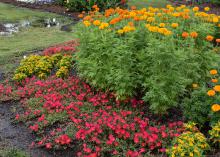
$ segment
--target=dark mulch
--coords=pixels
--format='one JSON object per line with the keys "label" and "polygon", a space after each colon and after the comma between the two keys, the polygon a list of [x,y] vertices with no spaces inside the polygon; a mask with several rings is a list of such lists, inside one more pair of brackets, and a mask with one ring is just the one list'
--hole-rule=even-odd
{"label": "dark mulch", "polygon": [[[32,142],[35,138],[36,139],[35,135],[31,133],[29,129],[23,124],[21,123],[17,124],[13,123],[15,117],[15,113],[18,112],[23,112],[19,103],[18,102],[8,101],[10,102],[0,103],[0,150],[4,149],[8,150],[14,148],[25,151],[31,157],[71,157],[76,156],[76,150],[74,149],[68,149],[64,151],[50,151],[40,148],[31,148],[30,146]],[[1,157],[1,153],[0,156]]]}
{"label": "dark mulch", "polygon": [[185,5],[193,7],[193,6],[197,6],[201,9],[206,8],[204,7],[209,7],[210,9],[209,13],[211,13],[215,14],[220,15],[220,6],[213,4],[209,3],[205,3],[199,4],[193,3],[186,0],[178,1],[180,0],[169,0],[174,6]]}
{"label": "dark mulch", "polygon": [[68,12],[66,8],[53,3],[51,4],[41,4],[31,3],[19,2],[15,0],[0,0],[0,2],[1,2],[14,5],[20,7],[28,8],[34,10],[39,10],[48,12],[55,13],[66,16],[73,18],[75,20],[79,20],[78,15],[80,13],[76,12]]}

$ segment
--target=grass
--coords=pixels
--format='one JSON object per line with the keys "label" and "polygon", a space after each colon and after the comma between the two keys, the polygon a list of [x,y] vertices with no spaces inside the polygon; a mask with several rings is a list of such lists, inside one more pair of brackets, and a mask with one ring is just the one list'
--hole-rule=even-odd
{"label": "grass", "polygon": [[[59,27],[48,28],[40,27],[30,27],[21,30],[17,33],[7,37],[0,36],[0,72],[7,73],[14,69],[15,66],[14,61],[19,59],[17,57],[21,58],[24,53],[28,51],[31,51],[48,47],[52,45],[60,43],[74,39],[74,34],[61,31]],[[69,23],[72,21],[68,18],[56,14],[44,12],[37,11],[33,11],[29,9],[21,8],[6,4],[0,2],[0,23],[10,22],[15,23],[24,20],[31,20],[33,23],[40,20],[44,20],[46,18],[50,18],[55,17],[64,23]]]}
{"label": "grass", "polygon": [[16,22],[22,20],[30,20],[42,18],[58,17],[62,17],[56,14],[45,12],[34,11],[29,9],[24,8],[20,8],[15,6],[3,3],[0,2],[0,22]]}
{"label": "grass", "polygon": [[24,152],[20,150],[16,149],[3,149],[5,150],[0,150],[0,156],[3,157],[28,157],[28,155]]}
{"label": "grass", "polygon": [[131,6],[135,5],[133,6],[137,6],[137,8],[142,8],[151,6],[153,7],[157,7],[159,8],[164,7],[168,4],[169,4],[168,0],[129,0],[129,5]]}

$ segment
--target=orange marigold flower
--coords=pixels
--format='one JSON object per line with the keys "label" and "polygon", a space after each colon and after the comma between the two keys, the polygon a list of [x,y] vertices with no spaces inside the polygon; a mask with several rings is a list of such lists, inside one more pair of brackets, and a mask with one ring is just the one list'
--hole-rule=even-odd
{"label": "orange marigold flower", "polygon": [[94,8],[94,9],[99,7],[97,5],[93,5],[92,8]]}
{"label": "orange marigold flower", "polygon": [[215,95],[215,91],[213,90],[209,90],[207,93],[208,96],[214,96]]}
{"label": "orange marigold flower", "polygon": [[199,11],[199,7],[194,7],[193,10],[195,12]]}
{"label": "orange marigold flower", "polygon": [[85,16],[83,14],[79,14],[78,16],[79,18],[83,18]]}
{"label": "orange marigold flower", "polygon": [[183,38],[186,38],[190,35],[186,32],[183,32],[182,35]]}
{"label": "orange marigold flower", "polygon": [[211,82],[216,83],[218,82],[218,79],[212,79]]}
{"label": "orange marigold flower", "polygon": [[96,20],[92,23],[96,26],[98,26],[102,23],[98,20]]}
{"label": "orange marigold flower", "polygon": [[216,75],[218,73],[217,70],[213,69],[214,70],[210,70],[210,74],[212,75]]}
{"label": "orange marigold flower", "polygon": [[135,6],[131,6],[131,10],[136,10],[138,8]]}
{"label": "orange marigold flower", "polygon": [[215,91],[220,92],[220,85],[216,85],[214,88]]}
{"label": "orange marigold flower", "polygon": [[213,112],[217,112],[220,111],[220,105],[218,104],[213,104],[212,106],[212,110]]}
{"label": "orange marigold flower", "polygon": [[130,26],[134,26],[134,23],[132,22],[128,22],[129,27]]}
{"label": "orange marigold flower", "polygon": [[198,35],[198,33],[196,32],[191,32],[190,35],[192,38],[196,38]]}
{"label": "orange marigold flower", "polygon": [[206,40],[211,41],[215,38],[214,37],[210,35],[209,34],[206,38]]}
{"label": "orange marigold flower", "polygon": [[216,39],[216,42],[219,43],[220,43],[220,39]]}

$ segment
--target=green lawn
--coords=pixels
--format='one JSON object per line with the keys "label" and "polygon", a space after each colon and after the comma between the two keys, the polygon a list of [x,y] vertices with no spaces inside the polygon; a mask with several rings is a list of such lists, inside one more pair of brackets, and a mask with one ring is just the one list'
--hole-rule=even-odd
{"label": "green lawn", "polygon": [[[0,36],[0,71],[9,72],[14,68],[14,59],[18,60],[17,56],[21,58],[24,52],[45,48],[49,46],[67,41],[74,39],[74,33],[69,33],[61,31],[59,27],[47,28],[41,27],[43,28],[37,27],[31,27],[20,30],[20,32],[6,37]],[[61,21],[65,23],[70,23],[71,21],[70,19],[59,15],[45,12],[34,11],[27,9],[15,7],[11,5],[0,3],[0,23],[12,22],[18,22],[24,20],[30,20],[34,22],[38,20],[43,19],[50,17],[55,17]]]}
{"label": "green lawn", "polygon": [[168,0],[129,0],[129,5],[131,6],[133,5],[138,7],[139,8],[149,7],[149,6],[161,8],[161,7],[165,7],[168,3],[169,4]]}
{"label": "green lawn", "polygon": [[14,22],[26,19],[26,20],[30,20],[42,18],[56,17],[60,17],[61,16],[52,13],[44,12],[35,11],[28,9],[24,8],[20,8],[15,6],[3,3],[0,2],[0,22]]}

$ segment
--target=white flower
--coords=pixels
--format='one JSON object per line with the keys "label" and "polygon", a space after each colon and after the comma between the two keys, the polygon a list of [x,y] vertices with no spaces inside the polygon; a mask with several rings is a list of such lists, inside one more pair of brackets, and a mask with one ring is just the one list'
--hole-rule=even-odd
{"label": "white flower", "polygon": [[24,54],[23,58],[25,59],[26,57]]}

